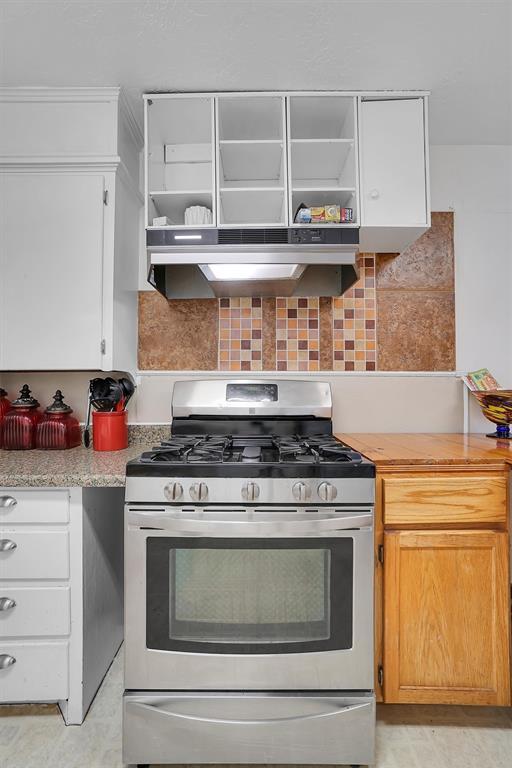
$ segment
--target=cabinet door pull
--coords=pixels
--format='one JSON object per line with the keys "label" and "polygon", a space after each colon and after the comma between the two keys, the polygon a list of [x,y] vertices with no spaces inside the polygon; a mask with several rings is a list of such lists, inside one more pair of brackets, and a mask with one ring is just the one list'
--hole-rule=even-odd
{"label": "cabinet door pull", "polygon": [[17,505],[17,501],[14,497],[10,496],[0,496],[0,508],[3,508],[7,509],[15,507]]}
{"label": "cabinet door pull", "polygon": [[11,551],[16,549],[17,548],[17,544],[13,541],[9,539],[0,539],[0,552]]}
{"label": "cabinet door pull", "polygon": [[14,665],[16,662],[16,658],[8,654],[0,654],[0,670],[2,670],[6,669],[10,666]]}
{"label": "cabinet door pull", "polygon": [[16,601],[10,598],[6,597],[1,597],[0,600],[0,611],[6,611],[11,609],[15,607],[16,605]]}

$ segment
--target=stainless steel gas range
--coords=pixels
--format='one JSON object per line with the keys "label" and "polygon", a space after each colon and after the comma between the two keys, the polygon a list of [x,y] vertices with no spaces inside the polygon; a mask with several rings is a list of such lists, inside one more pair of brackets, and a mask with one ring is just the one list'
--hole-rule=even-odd
{"label": "stainless steel gas range", "polygon": [[125,554],[125,674],[123,756],[127,763],[236,763],[369,764],[374,760],[375,704],[373,689],[373,551],[374,465],[332,436],[330,386],[324,382],[280,380],[216,380],[181,381],[175,384],[172,401],[172,425],[169,440],[127,464]]}

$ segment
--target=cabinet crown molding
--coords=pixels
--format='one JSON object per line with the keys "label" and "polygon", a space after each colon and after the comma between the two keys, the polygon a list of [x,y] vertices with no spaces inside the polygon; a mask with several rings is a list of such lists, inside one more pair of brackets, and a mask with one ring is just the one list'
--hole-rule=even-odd
{"label": "cabinet crown molding", "polygon": [[0,101],[7,102],[43,102],[47,101],[68,102],[104,102],[117,101],[122,99],[122,90],[119,86],[101,87],[27,87],[0,87]]}

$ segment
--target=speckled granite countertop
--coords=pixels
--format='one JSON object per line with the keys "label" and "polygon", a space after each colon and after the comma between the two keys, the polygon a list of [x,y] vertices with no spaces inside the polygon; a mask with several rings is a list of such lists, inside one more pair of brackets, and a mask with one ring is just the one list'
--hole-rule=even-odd
{"label": "speckled granite countertop", "polygon": [[167,436],[169,432],[169,427],[146,427],[140,426],[130,430],[130,443],[127,449],[114,452],[97,452],[90,448],[79,447],[62,451],[10,451],[0,450],[0,487],[40,487],[44,486],[61,487],[121,487],[125,485],[125,468],[127,461],[138,456],[142,451],[147,450]]}

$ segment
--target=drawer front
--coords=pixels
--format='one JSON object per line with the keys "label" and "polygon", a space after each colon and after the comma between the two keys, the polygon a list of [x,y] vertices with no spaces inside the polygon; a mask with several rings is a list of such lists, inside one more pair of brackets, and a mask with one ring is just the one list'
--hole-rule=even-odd
{"label": "drawer front", "polygon": [[476,523],[492,525],[505,525],[507,520],[507,482],[504,475],[487,476],[470,474],[464,475],[438,474],[412,477],[405,476],[387,477],[383,478],[384,524],[392,526],[430,524],[440,525],[444,524],[471,525]]}
{"label": "drawer front", "polygon": [[48,523],[66,523],[69,519],[69,496],[66,490],[48,490],[44,489],[24,490],[19,490],[15,488],[0,488],[0,525],[15,523],[33,523],[37,524]]}
{"label": "drawer front", "polygon": [[0,637],[4,638],[15,637],[36,637],[69,635],[70,629],[70,587],[13,587],[7,582],[0,585]]}
{"label": "drawer front", "polygon": [[159,696],[143,693],[129,693],[123,697],[123,758],[125,763],[177,764],[194,763],[248,764],[252,763],[339,764],[366,764],[374,762],[375,705],[374,696],[355,696],[303,695],[291,697],[285,694],[262,695],[247,693],[221,694],[168,694]]}
{"label": "drawer front", "polygon": [[[48,701],[54,701],[68,698],[68,642],[52,643],[21,643],[2,640],[0,644],[0,703]],[[7,664],[11,658],[15,659],[15,663]]]}
{"label": "drawer front", "polygon": [[0,572],[2,581],[10,579],[67,579],[69,575],[69,544],[67,531],[27,531],[2,527],[0,531]]}

